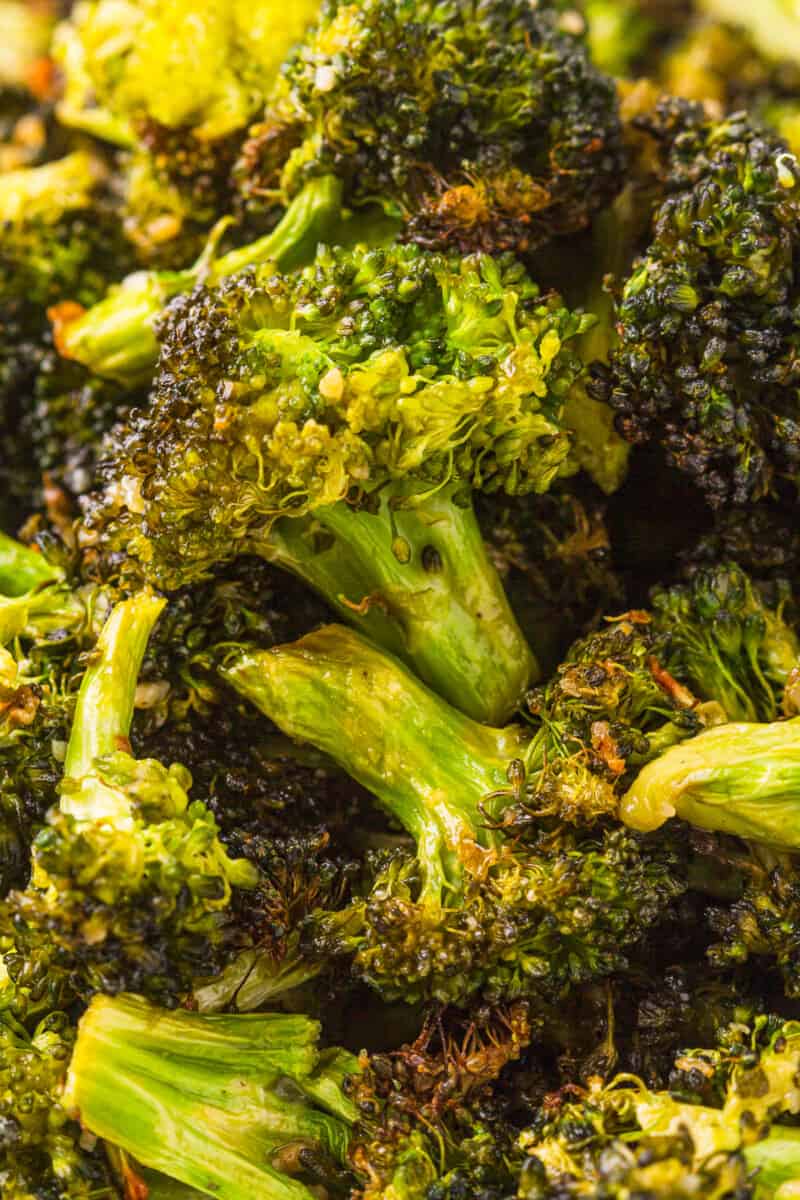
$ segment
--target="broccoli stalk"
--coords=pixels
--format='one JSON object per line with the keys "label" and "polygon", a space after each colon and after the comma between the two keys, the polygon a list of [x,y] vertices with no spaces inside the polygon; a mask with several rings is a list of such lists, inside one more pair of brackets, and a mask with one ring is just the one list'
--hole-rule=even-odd
{"label": "broccoli stalk", "polygon": [[340,503],[315,510],[315,520],[334,540],[321,550],[308,521],[283,520],[256,549],[263,557],[293,572],[314,587],[346,619],[392,653],[405,660],[442,695],[478,719],[503,719],[539,670],[513,614],[498,574],[489,558],[471,503],[462,507],[454,497],[457,487],[443,488],[416,501],[401,484],[384,489],[377,512],[368,512]]}
{"label": "broccoli stalk", "polygon": [[208,246],[193,267],[184,270],[136,272],[112,289],[106,297],[84,313],[72,307],[54,311],[54,326],[58,350],[64,357],[80,362],[96,375],[132,386],[149,379],[159,356],[155,327],[158,317],[171,299],[201,283],[216,283],[248,267],[269,261],[287,270],[308,259],[340,213],[341,185],[333,176],[326,176],[311,180],[290,203],[276,228],[251,244],[215,258],[216,243],[229,222],[221,221],[212,234]]}
{"label": "broccoli stalk", "polygon": [[345,1076],[358,1070],[357,1060],[341,1051],[318,1051],[319,1025],[305,1016],[277,1014],[223,1016],[161,1010],[133,995],[94,998],[81,1021],[63,1098],[64,1108],[75,1113],[87,1130],[123,1149],[143,1164],[221,1200],[311,1200],[315,1193],[302,1177],[313,1179],[314,1169],[323,1170],[327,1160],[342,1162],[347,1154],[348,1128],[358,1114],[340,1089]]}
{"label": "broccoli stalk", "polygon": [[725,723],[671,748],[644,767],[622,801],[621,815],[628,825],[643,832],[657,829],[673,815],[703,829],[728,833],[786,850],[800,850],[800,832],[796,818],[798,785],[800,777],[800,717],[786,721],[761,724]]}
{"label": "broccoli stalk", "polygon": [[95,651],[94,660],[84,676],[79,695],[64,765],[61,809],[83,821],[107,820],[127,823],[129,812],[127,798],[103,784],[96,772],[97,759],[116,754],[129,746],[128,737],[133,716],[137,680],[151,632],[165,606],[164,600],[147,592],[116,605],[102,630]]}
{"label": "broccoli stalk", "polygon": [[400,851],[383,861],[369,896],[334,914],[317,913],[309,922],[309,952],[355,954],[355,970],[387,996],[414,1000],[424,997],[460,1002],[481,987],[497,997],[542,990],[557,994],[574,981],[608,972],[623,950],[657,916],[662,904],[681,890],[667,863],[615,829],[580,839],[563,830],[544,852],[524,842],[540,790],[550,805],[561,791],[573,799],[572,816],[583,802],[588,825],[614,805],[613,789],[583,766],[565,726],[545,720],[536,735],[522,727],[490,728],[476,723],[435,697],[398,662],[345,628],[328,627],[292,644],[261,653],[237,652],[223,672],[228,681],[291,736],[325,750],[365,787],[416,841],[416,856]]}

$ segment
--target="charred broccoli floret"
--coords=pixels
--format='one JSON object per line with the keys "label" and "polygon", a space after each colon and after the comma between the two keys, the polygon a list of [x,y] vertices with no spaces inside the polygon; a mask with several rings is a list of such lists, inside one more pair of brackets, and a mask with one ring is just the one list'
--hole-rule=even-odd
{"label": "charred broccoli floret", "polygon": [[455,0],[436,5],[424,0],[360,0],[325,5],[318,25],[292,55],[243,153],[238,171],[245,202],[264,206],[264,196],[294,197],[309,180],[329,173],[343,180],[346,203],[356,206],[377,202],[398,212],[404,222],[404,236],[424,246],[473,252],[524,251],[582,227],[616,190],[622,155],[614,86],[592,66],[579,34],[561,31],[557,13],[548,6]]}
{"label": "charred broccoli floret", "polygon": [[[364,898],[336,914],[321,913],[309,922],[309,948],[319,953],[355,954],[354,971],[389,997],[462,1001],[479,989],[494,997],[532,993],[559,995],[571,984],[625,966],[625,949],[643,935],[683,887],[667,844],[640,842],[601,820],[615,809],[614,778],[624,769],[624,760],[611,758],[631,748],[615,741],[602,714],[619,705],[622,713],[638,707],[641,725],[647,712],[662,711],[661,725],[669,722],[673,737],[681,737],[684,716],[676,710],[674,723],[662,718],[672,708],[669,699],[653,679],[650,703],[627,687],[627,671],[612,680],[599,663],[585,674],[588,695],[581,698],[579,663],[562,681],[536,732],[517,726],[493,730],[459,714],[430,693],[396,662],[357,636],[334,626],[304,638],[293,646],[252,654],[244,652],[224,670],[230,682],[292,737],[307,740],[336,758],[416,841],[416,855],[399,851],[378,865],[377,880]],[[582,723],[558,710],[580,707],[589,741],[584,747],[579,732]],[[629,729],[638,752],[646,754],[648,739],[640,730]],[[556,815],[564,822],[548,832],[545,817]],[[586,761],[602,764],[595,776]]]}
{"label": "charred broccoli floret", "polygon": [[787,584],[777,586],[776,604],[769,605],[746,573],[734,564],[722,562],[713,567],[697,569],[688,583],[654,591],[652,598],[655,621],[671,639],[667,665],[679,678],[688,680],[694,692],[703,699],[721,703],[729,720],[746,722],[771,721],[783,714],[792,715],[798,710],[793,698],[800,658],[800,641],[783,613],[791,598]]}
{"label": "charred broccoli floret", "polygon": [[34,840],[32,882],[24,892],[12,892],[7,901],[6,918],[32,938],[44,936],[66,965],[71,964],[79,993],[102,987],[115,991],[131,978],[154,993],[172,997],[190,985],[192,973],[210,973],[233,887],[253,888],[258,881],[257,868],[243,860],[231,860],[219,838],[216,822],[201,802],[189,802],[190,775],[182,766],[165,767],[155,760],[132,758],[128,738],[140,665],[150,631],[163,607],[163,601],[145,594],[117,604],[103,627],[79,690],[64,760],[59,806],[48,814],[46,825]]}
{"label": "charred broccoli floret", "polygon": [[4,1200],[34,1200],[38,1197],[52,1196],[62,1200],[90,1200],[95,1197],[112,1198],[116,1193],[103,1149],[81,1143],[80,1127],[69,1116],[61,1102],[61,1094],[75,1039],[75,1032],[65,1014],[53,1012],[35,1024],[30,1033],[7,1013],[0,1014],[0,1121],[4,1135],[0,1147],[0,1186]]}
{"label": "charred broccoli floret", "polygon": [[[99,160],[80,149],[54,162],[0,174],[0,221],[4,230],[0,243],[0,398],[3,433],[0,443],[0,467],[6,491],[29,505],[41,479],[41,471],[67,460],[76,441],[86,444],[102,402],[92,404],[90,413],[57,415],[58,403],[46,400],[46,384],[39,383],[54,355],[46,310],[61,311],[68,300],[70,313],[101,298],[110,282],[126,272],[131,261],[109,191],[106,169]],[[61,367],[54,389],[57,395],[72,390],[85,372],[59,360]],[[50,443],[50,457],[40,452],[48,424],[58,444]]]}
{"label": "charred broccoli floret", "polygon": [[292,277],[265,269],[175,302],[163,326],[160,373],[148,410],[137,412],[115,438],[105,470],[106,486],[87,511],[108,546],[127,550],[150,578],[170,587],[201,577],[216,563],[247,550],[290,569],[315,587],[341,614],[408,661],[444,695],[478,717],[496,721],[511,712],[535,668],[483,544],[471,505],[472,489],[514,495],[545,491],[569,454],[570,436],[561,419],[565,392],[581,369],[569,343],[588,321],[542,293],[515,262],[478,256],[457,261],[402,246],[391,250],[321,251],[314,266]]}
{"label": "charred broccoli floret", "polygon": [[[760,1016],[751,1028],[736,1022],[724,1031],[718,1046],[707,1050],[686,1050],[677,1058],[668,1091],[651,1091],[633,1076],[622,1076],[606,1084],[597,1077],[585,1089],[572,1085],[551,1096],[520,1139],[520,1146],[529,1156],[523,1168],[519,1196],[532,1200],[539,1196],[620,1198],[638,1195],[668,1200],[693,1197],[776,1196],[782,1183],[799,1178],[800,1148],[796,1129],[773,1123],[786,1115],[797,1114],[798,1024]],[[702,1081],[703,1095],[697,1095],[697,1081]]]}
{"label": "charred broccoli floret", "polygon": [[[345,205],[382,205],[405,215],[407,237],[427,248],[497,253],[533,247],[556,235],[583,227],[619,186],[622,152],[615,89],[590,64],[578,37],[559,32],[557,13],[514,0],[514,4],[455,0],[444,5],[408,0],[399,5],[380,0],[362,0],[353,4],[328,4],[317,27],[288,62],[265,117],[243,149],[239,172],[249,207],[287,208],[273,234],[218,261],[211,270],[218,279],[245,265],[271,259],[285,266],[302,260]],[[186,274],[134,282],[62,332],[61,348],[100,375],[151,371],[157,352],[151,324],[170,296],[193,286]]]}
{"label": "charred broccoli floret", "polygon": [[766,494],[784,478],[796,482],[798,454],[796,398],[797,368],[797,239],[800,168],[785,143],[754,125],[741,112],[719,123],[706,119],[699,107],[686,109],[685,129],[674,137],[666,198],[654,216],[652,242],[626,282],[618,310],[619,345],[612,355],[603,393],[617,411],[619,429],[635,444],[657,439],[672,464],[688,473],[712,505],[749,502]]}

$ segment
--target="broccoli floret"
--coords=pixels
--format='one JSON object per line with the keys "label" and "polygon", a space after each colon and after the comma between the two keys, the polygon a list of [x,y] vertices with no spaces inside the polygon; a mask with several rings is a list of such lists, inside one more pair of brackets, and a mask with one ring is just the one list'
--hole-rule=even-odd
{"label": "broccoli floret", "polygon": [[[101,412],[103,425],[111,418],[105,414],[113,405],[103,399],[114,391],[99,383],[86,416],[76,408],[65,413],[55,397],[75,389],[85,372],[55,357],[46,312],[74,314],[103,296],[110,282],[125,272],[132,262],[110,194],[105,166],[82,149],[45,165],[0,174],[0,221],[4,227],[0,254],[0,408],[3,430],[0,446],[0,467],[6,491],[28,506],[40,486],[42,469],[62,464],[90,440]],[[57,382],[44,383],[54,357],[61,364]],[[48,387],[57,394],[49,403]],[[42,452],[49,443],[50,455]]]}
{"label": "broccoli floret", "polygon": [[0,1124],[3,1136],[0,1142],[0,1186],[4,1200],[36,1200],[40,1197],[56,1197],[60,1200],[90,1200],[115,1197],[116,1191],[101,1147],[91,1148],[88,1142],[82,1145],[79,1126],[68,1115],[61,1102],[61,1094],[75,1039],[75,1032],[65,1014],[53,1012],[38,1022],[30,1033],[7,1013],[0,1015]]}
{"label": "broccoli floret", "polygon": [[749,502],[767,494],[784,478],[795,482],[798,461],[796,395],[798,325],[796,271],[800,168],[784,142],[755,126],[741,113],[717,123],[704,118],[701,109],[685,109],[685,128],[674,135],[666,198],[653,217],[653,240],[626,283],[618,309],[620,344],[611,357],[605,395],[617,412],[620,431],[635,444],[655,439],[662,444],[670,463],[687,472],[712,505]]}
{"label": "broccoli floret", "polygon": [[201,577],[213,565],[243,551],[259,554],[304,578],[349,620],[404,658],[447,697],[481,719],[498,720],[510,713],[535,669],[480,537],[470,501],[471,489],[514,495],[545,491],[568,455],[570,438],[562,423],[563,396],[582,368],[569,346],[588,321],[542,293],[515,262],[480,256],[457,261],[403,246],[389,250],[321,251],[314,266],[293,277],[262,269],[174,303],[163,326],[160,373],[147,411],[137,412],[115,438],[105,472],[107,487],[88,508],[89,521],[111,545],[136,558],[148,577],[170,587]]}
{"label": "broccoli floret", "polygon": [[305,0],[280,7],[272,0],[199,3],[195,0],[119,3],[114,0],[81,0],[55,34],[54,54],[64,76],[64,90],[57,113],[66,126],[86,130],[123,148],[119,173],[125,190],[125,230],[145,260],[164,267],[182,265],[192,258],[198,241],[231,203],[230,173],[250,120],[257,114],[288,50],[300,38],[318,11],[317,0]]}
{"label": "broccoli floret", "polygon": [[[520,1148],[528,1154],[518,1195],[533,1200],[538,1196],[623,1198],[634,1195],[673,1200],[701,1196],[775,1196],[781,1183],[798,1177],[800,1150],[795,1129],[773,1124],[775,1120],[798,1111],[798,1095],[795,1082],[798,1066],[799,1028],[798,1023],[760,1016],[750,1028],[738,1021],[724,1031],[717,1046],[706,1050],[685,1050],[677,1056],[668,1091],[651,1091],[634,1077],[623,1075],[606,1084],[597,1077],[584,1088],[573,1085],[548,1098],[520,1139]],[[704,1097],[696,1096],[697,1081],[702,1081]]]}
{"label": "broccoli floret", "polygon": [[[502,1145],[513,1162],[513,1137],[500,1120],[489,1125],[490,1087],[508,1064],[519,1057],[531,1037],[532,1024],[523,1004],[485,1016],[481,1022],[429,1020],[415,1041],[390,1054],[353,1056],[339,1049],[318,1050],[319,1025],[304,1016],[269,1015],[221,1017],[159,1010],[134,996],[95,999],[80,1023],[63,1102],[89,1130],[133,1158],[128,1176],[150,1178],[142,1166],[226,1200],[310,1199],[321,1185],[327,1195],[357,1195],[366,1200],[437,1200],[462,1194],[450,1183],[478,1188],[469,1195],[489,1198],[492,1175],[513,1187],[513,1168],[503,1158]],[[164,1138],[167,1126],[176,1136]]]}
{"label": "broccoli floret", "polygon": [[791,601],[788,585],[778,585],[775,606],[768,604],[745,572],[733,564],[722,562],[713,567],[698,569],[688,583],[654,591],[651,599],[656,622],[670,637],[670,650],[665,663],[674,674],[689,682],[694,692],[705,700],[717,700],[730,720],[745,722],[769,721],[798,711],[791,698],[800,664],[800,642],[793,628],[785,621],[784,610]]}
{"label": "broccoli floret", "polygon": [[499,1200],[515,1194],[518,1159],[514,1146],[514,1131],[494,1102],[493,1089],[508,1072],[509,1066],[522,1056],[538,1024],[523,1001],[470,1016],[449,1013],[429,1018],[413,1042],[390,1052],[360,1056],[360,1070],[345,1081],[345,1089],[360,1116],[350,1146],[350,1159],[358,1176],[362,1200],[467,1200]]}
{"label": "broccoli floret", "polygon": [[[557,15],[521,1],[477,4],[456,0],[437,6],[421,0],[361,0],[356,4],[326,6],[319,25],[288,62],[266,114],[243,149],[238,174],[250,208],[287,208],[274,233],[217,261],[212,271],[218,280],[239,267],[270,259],[285,267],[305,260],[345,205],[373,209],[377,203],[406,215],[406,237],[427,248],[497,252],[530,248],[559,234],[582,228],[620,185],[622,150],[615,89],[589,63],[580,39],[558,31]],[[99,374],[126,375],[151,370],[157,354],[151,324],[169,297],[191,287],[195,275],[135,281],[61,333],[61,349]]]}
{"label": "broccoli floret", "polygon": [[330,173],[344,181],[345,203],[357,206],[377,200],[403,216],[406,237],[426,247],[457,248],[463,252],[532,249],[555,236],[580,229],[617,188],[622,156],[614,85],[592,67],[579,35],[561,31],[557,13],[547,6],[454,0],[439,5],[423,0],[360,0],[326,5],[318,25],[291,56],[242,157],[238,173],[245,202],[263,206],[265,195],[295,196],[309,180]]}
{"label": "broccoli floret", "polygon": [[781,973],[785,995],[794,998],[800,995],[800,953],[796,933],[800,916],[800,888],[794,856],[769,851],[754,845],[743,864],[744,885],[740,894],[728,906],[713,905],[708,912],[709,924],[717,940],[709,947],[708,956],[713,965],[720,968],[730,968],[753,959],[760,964],[773,960]]}
{"label": "broccoli floret", "polygon": [[114,991],[131,979],[158,994],[172,997],[190,985],[192,973],[212,973],[223,932],[224,916],[234,887],[255,888],[259,872],[250,862],[231,859],[219,839],[216,822],[202,803],[189,801],[190,774],[181,766],[164,767],[158,761],[132,758],[128,738],[140,665],[151,629],[163,607],[163,601],[143,594],[117,604],[103,627],[80,686],[64,760],[59,806],[49,812],[46,825],[34,839],[32,882],[24,892],[12,892],[7,900],[6,920],[23,928],[32,941],[43,934],[65,964],[73,964],[76,988],[84,993],[100,986]]}
{"label": "broccoli floret", "polygon": [[[354,971],[388,997],[461,1001],[480,989],[495,997],[535,993],[558,996],[572,983],[624,968],[626,948],[640,938],[682,888],[670,846],[633,839],[605,819],[616,810],[615,785],[625,768],[624,753],[648,754],[648,737],[624,718],[645,727],[658,715],[659,736],[677,738],[696,725],[696,715],[679,710],[643,663],[634,683],[621,665],[575,662],[560,679],[552,694],[538,703],[539,730],[513,726],[499,730],[476,724],[431,694],[398,663],[344,628],[332,627],[310,635],[294,645],[260,653],[243,653],[224,670],[227,678],[289,735],[324,749],[368,789],[416,842],[416,855],[400,851],[377,863],[377,880],[363,899],[333,914],[320,913],[309,922],[309,952],[354,954]],[[548,835],[547,817],[561,819]]]}

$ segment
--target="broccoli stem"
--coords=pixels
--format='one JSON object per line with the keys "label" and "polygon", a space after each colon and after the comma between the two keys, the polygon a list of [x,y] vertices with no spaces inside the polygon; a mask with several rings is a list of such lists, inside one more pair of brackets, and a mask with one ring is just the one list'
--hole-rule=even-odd
{"label": "broccoli stem", "polygon": [[434,890],[458,879],[458,860],[469,846],[486,839],[487,814],[481,808],[485,797],[508,786],[508,764],[524,754],[527,737],[519,728],[498,729],[482,726],[446,704],[412,676],[402,664],[344,627],[328,626],[294,643],[262,652],[242,652],[224,670],[225,677],[291,738],[308,741],[327,753],[373,794],[416,840],[422,860],[432,868],[425,887]]}
{"label": "broccoli stem", "polygon": [[118,790],[105,786],[93,772],[95,760],[127,748],[139,672],[150,634],[165,604],[164,600],[149,593],[141,593],[115,606],[100,633],[91,664],[85,674],[79,692],[65,760],[61,810],[83,819],[120,818],[120,804],[128,804]]}
{"label": "broccoli stem", "polygon": [[323,963],[306,961],[298,949],[294,953],[290,952],[285,958],[277,962],[268,955],[255,950],[245,950],[216,977],[200,982],[193,990],[193,998],[200,1012],[218,1012],[224,1009],[246,1013],[260,1009],[317,977],[323,969]]}
{"label": "broccoli stem", "polygon": [[494,724],[509,718],[528,685],[538,677],[538,666],[511,609],[495,567],[490,561],[471,505],[462,506],[454,501],[453,488],[442,489],[417,501],[399,484],[383,493],[376,513],[354,508],[343,502],[316,510],[313,519],[336,539],[328,551],[315,553],[313,539],[291,530],[292,522],[286,519],[257,551],[293,571],[320,592],[341,616],[385,649],[407,662],[436,692],[476,721]]}
{"label": "broccoli stem", "polygon": [[629,826],[647,833],[658,828],[674,815],[700,828],[734,835],[785,850],[800,850],[800,828],[797,797],[800,792],[800,717],[791,720],[764,724],[729,723],[714,727],[673,747],[643,768],[621,802],[621,817]]}
{"label": "broccoli stem", "polygon": [[349,1126],[356,1112],[338,1089],[345,1075],[358,1069],[356,1059],[340,1052],[321,1060],[317,1050],[318,1023],[299,1015],[214,1016],[158,1009],[136,996],[113,997],[96,996],[82,1018],[65,1088],[64,1106],[77,1114],[86,1129],[116,1145],[144,1165],[221,1200],[312,1200],[312,1190],[285,1172],[297,1169],[303,1153],[324,1152],[343,1162],[347,1150]]}
{"label": "broccoli stem", "polygon": [[310,181],[290,203],[280,222],[272,232],[250,244],[209,263],[207,253],[191,268],[182,271],[136,272],[110,291],[107,297],[76,318],[56,322],[56,343],[61,356],[80,362],[95,374],[131,386],[149,380],[158,357],[159,349],[155,329],[156,320],[170,299],[202,282],[215,283],[240,270],[269,261],[282,268],[291,268],[312,255],[329,225],[338,217],[341,207],[341,184],[335,177],[325,176]]}

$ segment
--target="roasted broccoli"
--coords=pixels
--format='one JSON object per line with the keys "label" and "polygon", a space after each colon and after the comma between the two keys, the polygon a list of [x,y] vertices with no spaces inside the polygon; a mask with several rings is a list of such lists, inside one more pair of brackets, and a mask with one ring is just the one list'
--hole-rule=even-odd
{"label": "roasted broccoli", "polygon": [[251,119],[256,115],[275,79],[282,60],[316,15],[318,0],[299,0],[283,7],[270,0],[199,3],[194,0],[118,3],[114,0],[80,0],[57,32],[53,50],[65,82],[57,113],[66,126],[83,130],[122,148],[120,173],[124,181],[125,229],[144,259],[167,267],[184,265],[197,242],[230,206],[232,193],[230,172]]}
{"label": "roasted broccoli", "polygon": [[88,506],[89,524],[112,546],[136,558],[147,577],[169,587],[200,578],[216,563],[247,550],[292,570],[380,643],[409,660],[441,693],[477,717],[495,721],[509,715],[536,669],[482,542],[471,504],[471,490],[517,495],[545,491],[569,455],[570,436],[562,418],[565,393],[582,368],[569,343],[588,321],[541,292],[514,261],[478,256],[457,261],[408,247],[389,250],[326,251],[297,276],[277,275],[268,268],[175,301],[164,322],[159,376],[149,404],[115,435],[105,473],[107,486]]}
{"label": "roasted broccoli", "polygon": [[672,465],[688,473],[711,505],[752,502],[796,478],[798,452],[796,427],[797,317],[796,268],[800,169],[788,146],[740,113],[718,122],[706,118],[700,106],[685,106],[683,128],[675,131],[665,198],[653,218],[653,240],[625,284],[617,312],[620,343],[611,356],[609,369],[597,369],[599,393],[616,409],[619,429],[635,444],[657,439]]}
{"label": "roasted broccoli", "polygon": [[[399,5],[380,0],[360,0],[358,4],[326,4],[319,24],[288,60],[263,115],[243,147],[236,173],[247,210],[285,211],[274,233],[219,260],[211,269],[217,280],[240,266],[272,259],[285,266],[306,256],[343,207],[379,206],[404,218],[405,237],[424,247],[445,251],[521,252],[584,226],[618,188],[623,154],[614,85],[591,66],[579,37],[560,30],[557,12],[515,0],[514,4],[455,0],[444,5],[408,0]],[[151,324],[169,297],[192,286],[193,276],[182,274],[134,281],[61,333],[61,349],[99,374],[116,376],[151,369],[157,355]]]}
{"label": "roasted broccoli", "polygon": [[[634,682],[621,664],[616,672],[599,646],[599,657],[576,662],[535,704],[538,729],[515,726],[499,729],[478,725],[433,696],[397,662],[344,628],[330,626],[289,646],[233,658],[224,676],[289,735],[322,748],[370,791],[416,843],[416,854],[398,851],[377,864],[376,882],[362,900],[333,914],[321,913],[309,921],[309,952],[355,954],[354,971],[387,996],[462,1001],[478,990],[493,996],[558,995],[574,982],[625,967],[625,949],[643,935],[683,887],[669,843],[639,841],[603,819],[616,811],[615,783],[626,770],[625,754],[648,756],[647,729],[655,723],[661,742],[679,738],[698,725],[697,713],[675,701],[641,660]],[[636,637],[630,626],[617,630],[617,649]],[[547,817],[561,818],[563,825],[548,826]]]}

